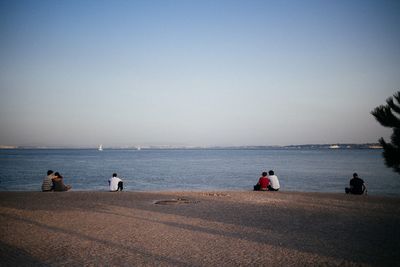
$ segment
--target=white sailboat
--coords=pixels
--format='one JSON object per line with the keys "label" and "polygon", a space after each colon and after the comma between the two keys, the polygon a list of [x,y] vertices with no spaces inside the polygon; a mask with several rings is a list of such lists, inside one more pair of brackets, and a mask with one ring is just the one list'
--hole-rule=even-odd
{"label": "white sailboat", "polygon": [[98,148],[99,151],[103,151],[103,148],[101,143]]}

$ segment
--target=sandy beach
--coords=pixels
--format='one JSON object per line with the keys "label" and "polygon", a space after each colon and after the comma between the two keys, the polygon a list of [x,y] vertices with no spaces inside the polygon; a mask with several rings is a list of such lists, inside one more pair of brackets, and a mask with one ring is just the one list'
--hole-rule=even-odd
{"label": "sandy beach", "polygon": [[354,196],[342,194],[282,192],[77,192],[0,192],[0,266],[238,266],[400,266],[400,198],[369,196]]}

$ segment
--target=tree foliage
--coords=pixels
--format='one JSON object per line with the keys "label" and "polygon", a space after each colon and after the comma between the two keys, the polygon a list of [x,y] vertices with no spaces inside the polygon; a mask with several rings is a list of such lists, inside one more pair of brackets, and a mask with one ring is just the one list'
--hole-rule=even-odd
{"label": "tree foliage", "polygon": [[380,138],[379,142],[382,146],[384,150],[383,155],[385,162],[386,166],[393,169],[396,172],[400,174],[400,90],[391,97],[386,100],[387,105],[382,105],[375,108],[371,113],[382,126],[386,127],[393,128],[393,132],[391,136],[391,142],[389,143],[384,140],[384,138]]}

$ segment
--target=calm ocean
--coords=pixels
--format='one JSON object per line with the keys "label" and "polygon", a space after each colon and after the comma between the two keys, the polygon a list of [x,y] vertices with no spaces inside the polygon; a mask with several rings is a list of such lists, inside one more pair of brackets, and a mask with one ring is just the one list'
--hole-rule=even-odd
{"label": "calm ocean", "polygon": [[282,190],[286,191],[323,192],[343,192],[353,172],[358,172],[359,176],[366,181],[370,195],[379,195],[400,196],[400,176],[384,166],[380,150],[361,149],[357,150],[331,150],[327,149],[315,150],[142,150],[106,150],[102,151],[78,149],[43,150],[28,149],[24,150],[0,150],[0,191],[39,191],[43,177],[48,169],[60,172],[64,177],[66,184],[71,184],[74,190],[106,191],[109,177],[115,172],[124,180],[124,189],[129,191],[212,190],[252,190],[253,185],[257,182],[262,171],[273,169],[280,180]]}

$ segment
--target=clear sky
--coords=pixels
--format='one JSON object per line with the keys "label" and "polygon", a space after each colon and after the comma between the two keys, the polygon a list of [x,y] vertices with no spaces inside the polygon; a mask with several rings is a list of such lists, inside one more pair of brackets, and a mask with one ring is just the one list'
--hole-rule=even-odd
{"label": "clear sky", "polygon": [[34,0],[30,1],[0,0],[0,145],[79,146],[191,145],[197,146],[230,145],[277,145],[323,143],[353,143],[376,142],[381,136],[390,137],[390,130],[379,125],[369,112],[400,89],[400,1],[369,0],[317,1],[221,1],[215,0],[149,1],[54,1]]}

